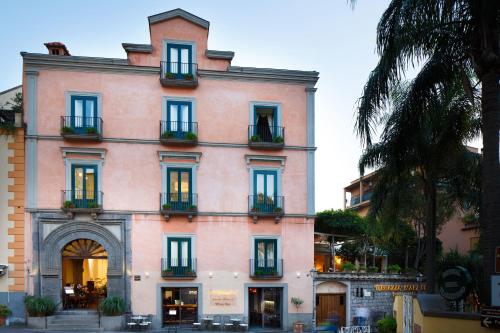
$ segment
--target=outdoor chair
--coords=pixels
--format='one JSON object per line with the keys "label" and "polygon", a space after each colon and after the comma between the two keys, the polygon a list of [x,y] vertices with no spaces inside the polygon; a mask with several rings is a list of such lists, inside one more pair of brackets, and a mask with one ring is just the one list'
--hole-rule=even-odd
{"label": "outdoor chair", "polygon": [[221,316],[217,315],[213,317],[215,318],[214,319],[211,325],[212,325],[212,329],[216,330],[220,330],[222,326],[222,323]]}
{"label": "outdoor chair", "polygon": [[135,321],[131,319],[132,315],[128,314],[126,316],[126,325],[128,330],[134,330],[138,329],[138,323]]}
{"label": "outdoor chair", "polygon": [[228,331],[233,329],[234,327],[234,325],[232,321],[231,320],[230,316],[223,316],[224,330]]}
{"label": "outdoor chair", "polygon": [[198,317],[196,321],[192,323],[192,329],[195,330],[202,330],[202,323],[199,317]]}
{"label": "outdoor chair", "polygon": [[249,326],[248,324],[247,317],[243,316],[241,321],[238,326],[239,329],[243,331],[248,331]]}
{"label": "outdoor chair", "polygon": [[143,318],[138,324],[139,328],[142,330],[150,330],[152,326],[152,315],[145,315],[147,316],[142,316]]}

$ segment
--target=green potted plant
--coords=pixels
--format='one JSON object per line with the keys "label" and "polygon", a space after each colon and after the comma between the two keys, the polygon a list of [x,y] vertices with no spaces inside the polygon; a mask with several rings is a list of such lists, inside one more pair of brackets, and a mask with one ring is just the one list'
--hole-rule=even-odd
{"label": "green potted plant", "polygon": [[184,80],[193,80],[194,78],[193,74],[187,73],[188,74],[184,74]]}
{"label": "green potted plant", "polygon": [[166,72],[168,73],[165,73],[165,78],[168,79],[175,79],[175,74],[170,72]]}
{"label": "green potted plant", "polygon": [[377,273],[378,271],[378,267],[376,266],[370,266],[367,268],[367,272],[370,273]]}
{"label": "green potted plant", "polygon": [[164,131],[166,132],[162,133],[161,138],[164,139],[169,139],[174,137],[174,133],[170,131]]}
{"label": "green potted plant", "polygon": [[162,271],[162,276],[166,277],[171,276],[175,275],[174,274],[173,270],[172,268],[168,268],[163,270]]}
{"label": "green potted plant", "polygon": [[377,328],[379,333],[396,333],[397,327],[397,323],[395,318],[391,316],[386,316],[382,319],[381,319],[376,322]]}
{"label": "green potted plant", "polygon": [[1,327],[5,326],[6,318],[12,315],[12,311],[5,305],[4,304],[0,304],[0,327]]}
{"label": "green potted plant", "polygon": [[401,268],[398,264],[394,264],[392,265],[388,265],[387,267],[387,271],[391,274],[399,274],[401,270]]}
{"label": "green potted plant", "polygon": [[197,140],[197,136],[196,134],[191,132],[187,132],[185,135],[185,139],[188,140],[193,141]]}
{"label": "green potted plant", "polygon": [[97,133],[97,129],[94,127],[87,127],[86,129],[86,133],[89,134],[95,134]]}
{"label": "green potted plant", "polygon": [[64,126],[61,131],[64,134],[74,134],[75,132],[73,128],[68,126]]}
{"label": "green potted plant", "polygon": [[351,273],[355,271],[356,270],[356,266],[350,262],[347,261],[347,262],[342,263],[341,268],[343,272],[347,272]]}
{"label": "green potted plant", "polygon": [[282,213],[283,209],[280,207],[275,207],[274,210],[274,212],[278,214]]}
{"label": "green potted plant", "polygon": [[165,210],[171,210],[172,206],[170,203],[166,203],[162,205],[162,209]]}
{"label": "green potted plant", "polygon": [[107,297],[100,303],[99,308],[103,315],[101,318],[101,327],[106,331],[114,331],[122,329],[124,325],[124,320],[123,315],[125,311],[125,303],[123,299],[119,297]]}
{"label": "green potted plant", "polygon": [[100,207],[99,206],[97,202],[90,202],[87,204],[87,208],[91,209],[95,209]]}
{"label": "green potted plant", "polygon": [[197,210],[197,206],[195,205],[190,205],[188,208],[189,211],[196,211]]}
{"label": "green potted plant", "polygon": [[50,298],[46,297],[26,296],[24,300],[26,311],[28,315],[27,320],[27,325],[29,328],[40,329],[45,329],[47,322],[47,318],[53,315],[56,309],[56,305],[54,301]]}
{"label": "green potted plant", "polygon": [[250,139],[251,142],[260,142],[261,140],[260,136],[256,134],[254,135],[252,135]]}
{"label": "green potted plant", "polygon": [[[304,328],[304,323],[299,320],[298,320],[293,323],[293,332],[296,333],[302,333]],[[296,308],[298,314],[299,310],[300,306],[305,302],[303,300],[297,297],[293,297],[291,298],[291,302]]]}
{"label": "green potted plant", "polygon": [[67,201],[64,201],[63,206],[66,210],[67,209],[75,208],[75,206],[73,202],[69,200],[65,200]]}
{"label": "green potted plant", "polygon": [[274,143],[282,143],[284,142],[284,138],[281,136],[276,136],[273,140]]}

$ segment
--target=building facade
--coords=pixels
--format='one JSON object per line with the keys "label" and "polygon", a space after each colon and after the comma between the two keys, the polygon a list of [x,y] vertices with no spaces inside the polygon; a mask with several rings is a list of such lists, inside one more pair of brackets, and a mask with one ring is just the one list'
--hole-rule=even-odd
{"label": "building facade", "polygon": [[23,299],[25,288],[25,256],[24,197],[25,193],[24,184],[24,130],[22,124],[22,113],[12,109],[15,104],[14,100],[17,94],[21,93],[21,86],[17,86],[0,93],[0,303],[8,306],[13,313],[9,320],[13,322],[22,321],[24,317]]}
{"label": "building facade", "polygon": [[[128,59],[72,56],[62,43],[48,43],[49,54],[22,53],[27,131],[26,141],[27,189],[26,198],[27,226],[31,232],[29,249],[32,274],[29,282],[34,294],[52,297],[64,308],[78,307],[72,293],[78,294],[90,309],[103,296],[123,297],[133,313],[152,314],[155,327],[192,322],[203,316],[240,316],[254,327],[289,329],[296,319],[311,323],[313,304],[310,271],[313,267],[314,200],[314,97],[318,72],[253,68],[230,66],[234,52],[207,49],[209,22],[185,11],[178,9],[149,17],[150,44],[123,44]],[[292,296],[305,300],[298,311],[290,302]]]}

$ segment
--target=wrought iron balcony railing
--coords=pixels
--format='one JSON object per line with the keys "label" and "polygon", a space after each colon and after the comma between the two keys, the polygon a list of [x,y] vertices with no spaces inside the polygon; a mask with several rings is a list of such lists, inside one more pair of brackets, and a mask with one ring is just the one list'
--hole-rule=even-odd
{"label": "wrought iron balcony railing", "polygon": [[102,139],[103,127],[103,122],[102,118],[98,117],[88,117],[66,116],[61,116],[61,136],[67,139],[90,140],[98,140]]}
{"label": "wrought iron balcony railing", "polygon": [[63,210],[73,211],[86,210],[93,211],[97,211],[102,210],[103,196],[103,191],[94,191],[72,190],[62,190],[61,193],[61,206]]}
{"label": "wrought iron balcony railing", "polygon": [[285,131],[284,127],[278,126],[271,126],[250,125],[248,128],[248,142],[249,146],[253,148],[268,149],[281,149],[284,147],[285,135]]}
{"label": "wrought iron balcony railing", "polygon": [[256,279],[280,279],[283,275],[283,259],[250,259],[250,277]]}
{"label": "wrought iron balcony railing", "polygon": [[184,63],[165,61],[160,61],[160,81],[163,86],[176,87],[195,87],[198,85],[197,68],[198,68],[196,63]]}
{"label": "wrought iron balcony railing", "polygon": [[164,278],[196,278],[196,258],[161,258],[161,276]]}
{"label": "wrought iron balcony railing", "polygon": [[262,193],[257,195],[248,195],[248,205],[249,215],[254,216],[273,216],[278,217],[284,214],[284,196],[264,196]]}
{"label": "wrought iron balcony railing", "polygon": [[198,209],[198,199],[197,194],[193,193],[160,193],[160,211],[168,220],[170,216],[179,215],[183,215],[188,216],[190,222],[193,216],[197,215]]}
{"label": "wrought iron balcony railing", "polygon": [[196,122],[165,121],[160,121],[160,141],[165,144],[196,145],[198,140],[198,123]]}

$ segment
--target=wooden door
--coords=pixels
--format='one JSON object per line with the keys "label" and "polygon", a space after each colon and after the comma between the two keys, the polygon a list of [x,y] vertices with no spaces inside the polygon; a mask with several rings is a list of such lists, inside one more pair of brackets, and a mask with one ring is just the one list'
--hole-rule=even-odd
{"label": "wooden door", "polygon": [[320,325],[328,320],[331,320],[335,317],[337,317],[339,321],[341,326],[345,326],[346,320],[346,294],[316,294],[316,324]]}

